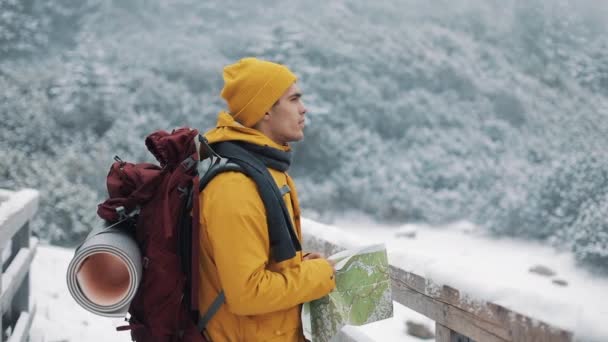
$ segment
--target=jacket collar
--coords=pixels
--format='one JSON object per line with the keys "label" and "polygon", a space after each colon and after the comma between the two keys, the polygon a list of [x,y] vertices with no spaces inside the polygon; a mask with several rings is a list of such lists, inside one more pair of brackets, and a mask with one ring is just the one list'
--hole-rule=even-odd
{"label": "jacket collar", "polygon": [[214,143],[226,141],[241,141],[261,146],[267,146],[285,151],[290,151],[291,147],[288,145],[280,145],[271,140],[271,139],[259,131],[253,128],[246,127],[237,122],[230,114],[222,110],[218,115],[216,127],[206,132],[204,135],[210,143]]}

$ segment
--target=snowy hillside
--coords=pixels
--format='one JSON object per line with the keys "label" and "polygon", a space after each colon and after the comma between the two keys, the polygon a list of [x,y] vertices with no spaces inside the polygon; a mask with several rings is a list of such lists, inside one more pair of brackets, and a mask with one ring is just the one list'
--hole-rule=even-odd
{"label": "snowy hillside", "polygon": [[466,219],[499,235],[521,237],[572,250],[584,264],[608,272],[608,160],[605,148],[608,144],[608,2],[600,0],[449,0],[335,0],[261,1],[137,0],[41,0],[19,1],[0,1],[0,156],[0,187],[11,189],[29,187],[41,190],[41,210],[31,226],[44,241],[73,246],[96,224],[95,207],[105,194],[103,180],[115,154],[126,160],[147,161],[151,159],[142,142],[151,131],[187,125],[204,130],[213,127],[217,112],[226,106],[219,96],[222,85],[221,67],[247,55],[285,63],[297,73],[309,111],[305,140],[296,146],[292,172],[298,183],[303,207],[328,224],[336,214],[349,209],[364,211],[386,222],[424,222],[433,226]]}
{"label": "snowy hillside", "polygon": [[[407,225],[398,227],[390,227],[377,224],[367,218],[351,216],[341,220],[335,228],[309,220],[303,222],[305,231],[332,241],[360,244],[384,241],[388,245],[390,262],[430,279],[439,284],[448,284],[475,298],[489,300],[556,326],[574,331],[578,337],[585,341],[608,341],[608,329],[604,323],[608,320],[608,311],[599,303],[608,303],[608,279],[592,275],[577,268],[571,253],[557,253],[550,248],[533,243],[511,239],[494,240],[479,234],[477,227],[464,223],[438,229],[431,227]],[[85,341],[90,342],[129,341],[128,334],[115,332],[113,328],[123,322],[93,315],[78,306],[70,297],[65,282],[65,272],[74,250],[41,245],[32,267],[33,296],[38,306],[38,312],[32,328],[32,341]],[[423,341],[405,334],[406,321],[421,323],[434,330],[433,322],[401,306],[395,305],[395,318],[375,323],[356,329],[377,341],[398,341],[417,342]],[[555,274],[551,275],[541,272],[529,272],[536,266],[542,266]],[[355,233],[345,233],[346,228]]]}

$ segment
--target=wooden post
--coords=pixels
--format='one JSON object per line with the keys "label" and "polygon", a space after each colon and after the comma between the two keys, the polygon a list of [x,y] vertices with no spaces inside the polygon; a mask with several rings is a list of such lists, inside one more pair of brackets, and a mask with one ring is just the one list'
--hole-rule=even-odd
{"label": "wooden post", "polygon": [[436,323],[436,342],[476,342],[471,339],[458,333],[439,323]]}
{"label": "wooden post", "polygon": [[[3,342],[4,340],[3,336],[4,338],[3,321],[3,314],[1,308],[0,309],[0,342]],[[2,272],[3,268],[1,264],[0,266],[0,295],[2,291]],[[2,250],[3,252],[4,244],[0,245],[0,257],[2,254]],[[0,262],[1,263],[1,259]]]}
{"label": "wooden post", "polygon": [[435,326],[436,342],[453,342],[452,339],[453,335],[451,330],[445,326],[440,324],[436,322]]}
{"label": "wooden post", "polygon": [[[13,299],[11,307],[11,321],[16,322],[22,312],[29,312],[29,294],[30,290],[29,275],[29,267],[28,272]],[[13,238],[13,246],[16,247],[12,250],[16,253],[22,248],[30,248],[30,233],[29,220],[22,227],[15,235]]]}

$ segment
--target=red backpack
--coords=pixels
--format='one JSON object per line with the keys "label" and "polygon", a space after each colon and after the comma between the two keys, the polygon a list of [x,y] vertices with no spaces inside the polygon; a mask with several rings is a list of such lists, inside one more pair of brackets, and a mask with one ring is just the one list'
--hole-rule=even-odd
{"label": "red backpack", "polygon": [[201,320],[198,311],[198,289],[199,225],[199,176],[197,167],[201,158],[199,143],[208,148],[201,155],[206,159],[208,151],[212,152],[205,139],[195,129],[181,128],[171,132],[157,131],[147,137],[145,144],[161,165],[142,163],[136,164],[125,162],[116,156],[107,177],[108,199],[98,206],[98,215],[110,223],[125,221],[120,227],[131,232],[140,248],[143,260],[142,280],[129,308],[129,325],[116,329],[121,330],[131,330],[132,340],[139,342],[162,342],[185,341],[202,342],[208,340],[201,332],[223,301],[223,292]]}

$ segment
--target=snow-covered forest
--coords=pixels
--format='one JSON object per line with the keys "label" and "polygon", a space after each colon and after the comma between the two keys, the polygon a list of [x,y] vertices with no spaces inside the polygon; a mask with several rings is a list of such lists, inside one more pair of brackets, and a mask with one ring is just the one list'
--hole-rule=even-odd
{"label": "snow-covered forest", "polygon": [[1,0],[0,9],[0,188],[13,189],[31,187],[41,190],[41,206],[32,228],[42,239],[61,245],[75,245],[97,222],[95,211],[105,192],[105,176],[115,154],[126,160],[151,161],[142,140],[151,131],[188,125],[205,131],[214,125],[217,112],[225,107],[220,98],[222,66],[251,55],[283,63],[297,72],[309,112],[305,141],[296,145],[293,169],[306,216],[329,222],[346,211],[360,210],[384,222],[413,222],[437,225],[465,219],[498,234],[540,240],[561,249],[572,250],[584,265],[608,272],[608,119],[608,0],[463,0],[309,1],[83,0]]}

